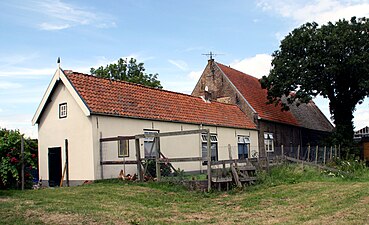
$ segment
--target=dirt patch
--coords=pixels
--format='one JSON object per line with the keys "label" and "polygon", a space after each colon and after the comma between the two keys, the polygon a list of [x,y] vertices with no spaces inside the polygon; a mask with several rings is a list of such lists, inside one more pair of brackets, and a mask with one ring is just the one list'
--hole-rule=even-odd
{"label": "dirt patch", "polygon": [[369,204],[369,196],[366,196],[362,198],[360,202],[364,204]]}
{"label": "dirt patch", "polygon": [[12,200],[13,199],[7,198],[0,198],[0,202],[11,202]]}
{"label": "dirt patch", "polygon": [[31,210],[27,210],[25,213],[25,218],[30,217],[37,218],[46,224],[80,224],[84,223],[93,224],[101,224],[101,222],[94,221],[86,217],[76,214],[64,214],[58,213],[44,212]]}

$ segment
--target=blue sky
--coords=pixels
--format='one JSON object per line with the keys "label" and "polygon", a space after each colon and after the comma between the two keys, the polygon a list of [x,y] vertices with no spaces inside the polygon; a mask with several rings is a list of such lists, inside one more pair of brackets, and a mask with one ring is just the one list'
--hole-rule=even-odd
{"label": "blue sky", "polygon": [[[220,54],[215,57],[217,61],[258,77],[268,73],[270,67],[271,53],[278,49],[280,40],[294,28],[308,21],[316,21],[320,24],[354,16],[369,16],[369,1],[348,1],[329,0],[320,1],[258,0],[253,1],[235,0],[228,1],[214,0],[195,0],[183,1],[167,0],[151,1],[147,0],[75,1],[53,0],[0,1],[1,12],[0,17],[0,127],[11,129],[19,129],[28,136],[37,137],[37,127],[32,127],[31,119],[57,67],[56,63],[57,57],[61,57],[61,68],[88,73],[90,68],[108,64],[122,57],[127,58],[133,57],[144,63],[148,73],[158,73],[164,89],[190,94],[207,62],[207,57],[201,54],[211,51]],[[354,125],[359,129],[369,125],[369,98],[362,105],[358,106],[354,116]],[[315,102],[329,118],[328,101],[316,98]]]}

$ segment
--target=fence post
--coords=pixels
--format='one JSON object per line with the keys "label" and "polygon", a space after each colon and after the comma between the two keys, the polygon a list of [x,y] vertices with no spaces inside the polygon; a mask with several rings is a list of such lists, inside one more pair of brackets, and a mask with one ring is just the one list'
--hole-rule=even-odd
{"label": "fence post", "polygon": [[102,137],[102,132],[100,132],[100,160],[101,172],[100,170],[101,174],[101,179],[104,179],[103,174],[103,163],[102,165],[103,157],[103,152],[101,139]]}
{"label": "fence post", "polygon": [[297,159],[300,159],[300,145],[298,145],[297,155]]}
{"label": "fence post", "polygon": [[315,164],[319,163],[318,162],[318,157],[319,147],[317,144],[316,148],[315,157]]}
{"label": "fence post", "polygon": [[211,190],[211,139],[210,130],[208,130],[207,133],[207,167],[208,183],[208,192],[212,191]]}
{"label": "fence post", "polygon": [[324,146],[324,150],[323,159],[323,164],[326,164],[326,146]]}
{"label": "fence post", "polygon": [[65,161],[66,167],[66,182],[68,188],[70,186],[69,179],[69,148],[68,139],[65,139],[65,151],[66,157]]}
{"label": "fence post", "polygon": [[156,146],[156,157],[155,155],[156,161],[156,173],[157,181],[160,181],[161,180],[160,161],[159,163],[160,155],[160,148],[158,146],[158,139],[156,136],[154,139],[155,142],[154,143]]}
{"label": "fence post", "polygon": [[284,145],[282,143],[281,148],[281,153],[283,159],[284,156]]}
{"label": "fence post", "polygon": [[140,143],[139,138],[136,138],[135,141],[136,155],[137,165],[137,169],[138,177],[140,181],[143,181],[143,177],[141,164],[140,147]]}
{"label": "fence post", "polygon": [[24,166],[25,168],[24,159],[24,138],[22,134],[21,137],[21,158],[22,162],[21,171],[21,189],[24,190],[25,179],[24,178]]}
{"label": "fence post", "polygon": [[308,150],[307,161],[310,161],[310,143],[308,146]]}
{"label": "fence post", "polygon": [[330,162],[332,160],[333,148],[333,146],[330,146]]}

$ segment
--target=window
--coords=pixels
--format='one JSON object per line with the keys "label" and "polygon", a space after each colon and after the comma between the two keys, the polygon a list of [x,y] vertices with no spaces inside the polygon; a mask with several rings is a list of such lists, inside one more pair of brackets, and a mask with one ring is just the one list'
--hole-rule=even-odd
{"label": "window", "polygon": [[63,104],[59,104],[59,118],[66,118],[67,116],[67,103],[61,103]]}
{"label": "window", "polygon": [[[218,153],[217,155],[218,149],[218,141],[217,136],[216,134],[212,134],[210,135],[211,149],[211,161],[217,161],[218,159]],[[201,134],[202,144],[202,153],[203,165],[206,165],[207,163],[207,134]]]}
{"label": "window", "polygon": [[245,136],[238,136],[238,159],[245,159],[249,158],[250,141],[249,137]]}
{"label": "window", "polygon": [[274,141],[273,134],[274,133],[268,133],[264,132],[264,140],[265,148],[266,152],[273,152],[274,150],[274,144],[273,139]]}
{"label": "window", "polygon": [[[145,158],[154,158],[156,157],[156,153],[159,147],[158,141],[157,140],[159,139],[152,137],[148,137],[150,138],[144,138],[144,144]],[[158,131],[148,130],[144,130],[144,134],[156,133],[160,133]]]}
{"label": "window", "polygon": [[118,157],[129,157],[129,140],[119,140],[118,143]]}

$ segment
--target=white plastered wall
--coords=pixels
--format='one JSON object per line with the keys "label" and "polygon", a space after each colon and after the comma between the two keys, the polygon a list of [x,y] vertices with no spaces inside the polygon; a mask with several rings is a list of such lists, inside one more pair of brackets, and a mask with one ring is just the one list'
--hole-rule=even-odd
{"label": "white plastered wall", "polygon": [[[139,119],[122,118],[109,116],[102,116],[92,115],[92,120],[94,147],[94,156],[95,160],[94,164],[97,169],[95,171],[95,178],[101,179],[100,152],[100,144],[99,140],[101,132],[102,137],[130,136],[140,134],[147,130],[157,130],[161,133],[166,132],[180,131],[202,129],[210,129],[210,132],[218,135],[218,146],[226,146],[229,144],[232,146],[237,146],[237,135],[245,135],[250,137],[252,149],[257,151],[258,147],[257,135],[257,131],[253,130],[230,128],[207,126],[179,123],[147,120]],[[201,147],[201,141],[200,134],[194,134],[181,136],[165,137],[160,138],[160,150],[167,158],[197,157],[201,157],[202,152]],[[117,141],[109,142],[102,143],[103,155],[103,160],[115,161],[122,160],[136,160],[136,153],[134,139],[129,142],[129,157],[124,158],[118,158],[118,146]],[[121,169],[124,169],[125,174],[132,174],[137,173],[136,165],[104,165],[103,171],[104,179],[113,178],[117,177]],[[206,170],[206,166],[202,166],[202,162],[183,162],[181,163],[172,163],[175,168],[179,168],[187,172]],[[228,148],[218,148],[218,155],[219,160],[225,159],[229,159]],[[144,157],[144,140],[140,138],[140,149],[141,157]],[[234,159],[238,157],[237,148],[232,148],[232,155]]]}
{"label": "white plastered wall", "polygon": [[[48,148],[55,147],[61,147],[62,163],[62,167],[64,170],[65,161],[66,157],[65,152],[65,139],[68,139],[69,165],[69,179],[72,181],[95,180],[95,168],[93,163],[94,161],[92,151],[93,147],[92,130],[90,118],[85,115],[82,110],[63,83],[59,82],[51,96],[50,102],[45,106],[43,114],[39,120],[38,129],[39,153],[39,176],[44,180],[48,180]],[[59,118],[59,104],[67,102],[67,118]]]}

